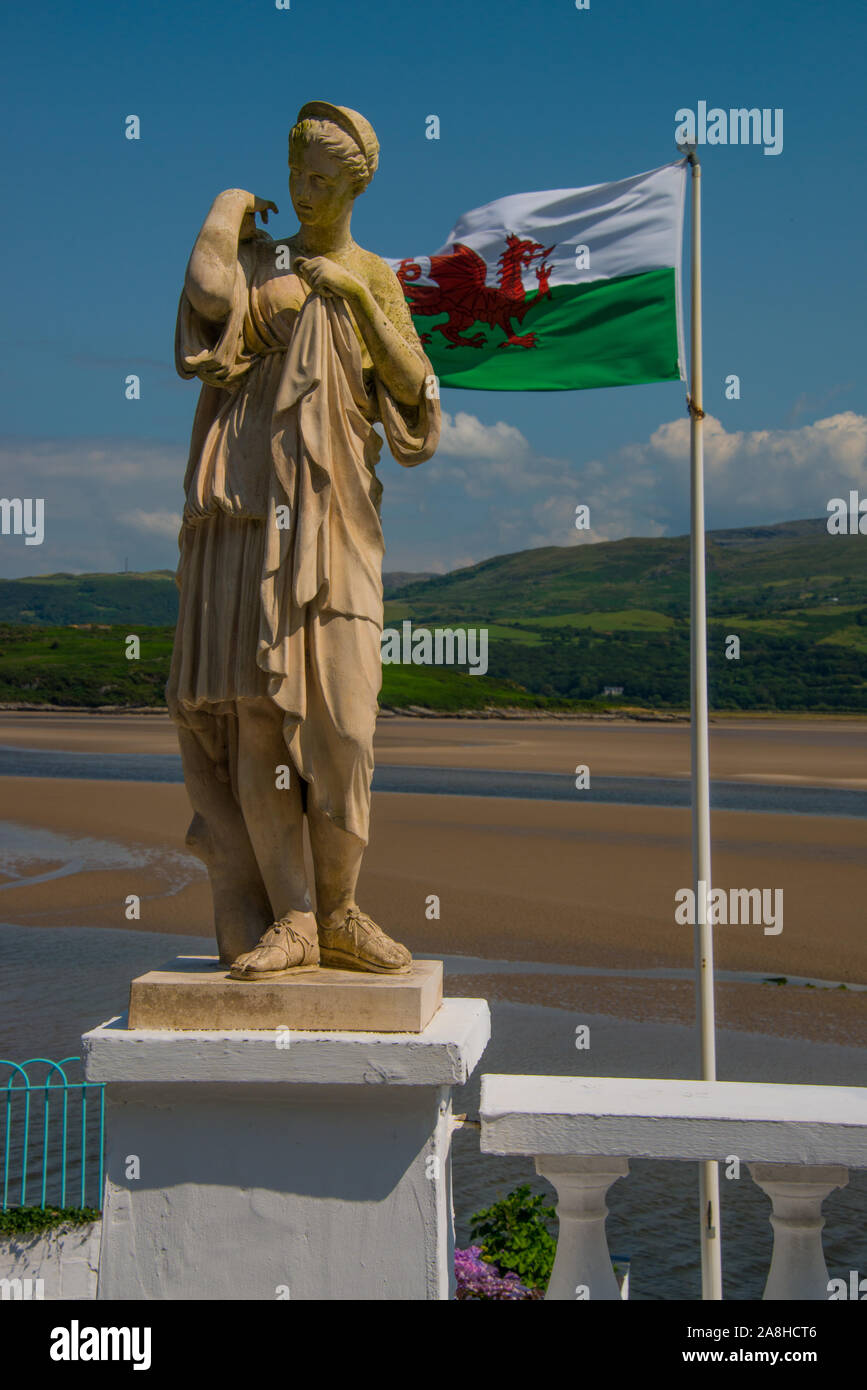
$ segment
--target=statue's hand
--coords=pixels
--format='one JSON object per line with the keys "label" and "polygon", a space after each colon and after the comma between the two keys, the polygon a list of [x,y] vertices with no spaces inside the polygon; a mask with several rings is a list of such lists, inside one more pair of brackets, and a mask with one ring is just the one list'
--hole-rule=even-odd
{"label": "statue's hand", "polygon": [[256,220],[256,213],[260,215],[263,223],[267,223],[270,210],[277,213],[278,209],[274,201],[263,199],[256,195],[250,195],[250,203],[244,215],[239,234],[240,241],[250,240],[257,233]]}
{"label": "statue's hand", "polygon": [[307,258],[296,258],[293,267],[298,275],[309,285],[312,290],[324,296],[338,295],[351,303],[355,302],[365,290],[364,284],[343,266],[324,256]]}

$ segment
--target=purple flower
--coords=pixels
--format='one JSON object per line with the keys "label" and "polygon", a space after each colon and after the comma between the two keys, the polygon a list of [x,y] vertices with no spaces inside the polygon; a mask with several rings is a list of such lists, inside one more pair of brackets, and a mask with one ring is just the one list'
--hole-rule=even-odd
{"label": "purple flower", "polygon": [[513,1301],[537,1299],[541,1296],[540,1290],[530,1290],[521,1283],[518,1275],[513,1272],[501,1273],[498,1267],[485,1261],[481,1255],[481,1246],[471,1246],[465,1250],[455,1250],[456,1300],[486,1300]]}

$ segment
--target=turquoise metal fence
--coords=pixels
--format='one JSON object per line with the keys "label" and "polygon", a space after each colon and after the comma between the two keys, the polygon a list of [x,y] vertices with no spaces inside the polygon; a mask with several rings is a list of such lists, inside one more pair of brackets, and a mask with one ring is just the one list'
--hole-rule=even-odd
{"label": "turquoise metal fence", "polygon": [[[70,1077],[66,1070],[81,1065],[81,1057],[67,1057],[58,1062],[43,1058],[33,1058],[20,1063],[0,1058],[0,1068],[11,1069],[5,1087],[0,1079],[4,1116],[2,1210],[17,1206],[30,1205],[67,1207],[67,1196],[76,1192],[78,1205],[100,1207],[102,1199],[104,1147],[104,1085]],[[48,1067],[43,1079],[29,1075],[28,1068]],[[33,1198],[34,1187],[38,1192],[38,1203]]]}

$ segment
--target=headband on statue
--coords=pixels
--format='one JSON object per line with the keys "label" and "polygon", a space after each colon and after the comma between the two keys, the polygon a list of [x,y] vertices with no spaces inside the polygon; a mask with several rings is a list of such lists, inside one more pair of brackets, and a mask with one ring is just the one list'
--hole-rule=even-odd
{"label": "headband on statue", "polygon": [[379,144],[371,124],[360,113],[348,108],[321,101],[312,101],[304,104],[298,113],[297,122],[307,119],[324,119],[332,122],[352,138],[363,155],[367,166],[368,178],[372,178],[378,166]]}

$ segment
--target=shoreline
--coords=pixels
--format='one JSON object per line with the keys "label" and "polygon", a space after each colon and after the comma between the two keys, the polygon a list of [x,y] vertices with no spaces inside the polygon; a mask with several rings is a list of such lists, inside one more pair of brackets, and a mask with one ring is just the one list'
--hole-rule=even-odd
{"label": "shoreline", "polygon": [[[522,961],[500,961],[450,955],[425,949],[414,952],[418,959],[445,959],[444,988],[445,997],[484,998],[490,1003],[538,1008],[563,1016],[564,1039],[574,1035],[575,1022],[596,1019],[610,1026],[695,1029],[695,982],[670,978],[640,979],[612,970],[606,977],[569,976],[556,969],[521,971]],[[749,983],[718,980],[715,989],[717,1030],[750,1042],[819,1044],[825,1047],[863,1050],[867,1064],[867,1011],[861,990],[847,986],[815,988],[791,983],[786,987],[769,979]],[[211,935],[191,936],[189,931],[142,928],[129,923],[117,928],[82,925],[58,928],[55,924],[22,925],[0,920],[0,948],[7,932],[19,948],[30,932],[51,937],[60,930],[75,954],[75,937],[81,934],[91,950],[94,937],[105,932],[119,941],[132,937],[144,956],[149,936],[159,939],[159,947],[143,969],[161,969],[174,959],[170,938],[178,941],[177,955],[193,954],[216,955],[216,943]],[[480,967],[465,972],[461,968],[464,959]],[[114,1008],[125,1007],[125,1000],[119,998]]]}
{"label": "shoreline", "polygon": [[[633,723],[689,724],[691,718],[689,710],[660,710],[619,707],[609,710],[530,709],[518,706],[487,707],[480,709],[438,710],[421,706],[387,706],[379,706],[378,717],[426,720],[545,722],[604,723],[629,725]],[[832,722],[867,726],[867,715],[853,711],[755,710],[715,710],[711,708],[708,715],[710,723],[746,722],[755,721],[769,724],[791,722],[805,723]],[[98,706],[62,705],[21,702],[0,702],[0,713],[80,716],[85,717],[168,717],[168,706],[153,706],[106,705]]]}

